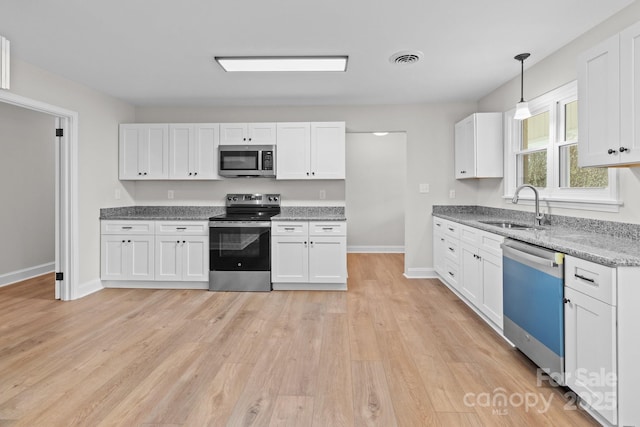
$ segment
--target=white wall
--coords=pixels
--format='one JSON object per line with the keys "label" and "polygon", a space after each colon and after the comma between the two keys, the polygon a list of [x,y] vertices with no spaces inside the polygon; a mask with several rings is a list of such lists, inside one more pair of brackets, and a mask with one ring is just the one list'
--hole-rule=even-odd
{"label": "white wall", "polygon": [[[409,275],[429,274],[432,265],[431,256],[431,206],[450,202],[448,195],[450,189],[457,189],[457,202],[475,201],[474,186],[457,182],[453,175],[453,124],[476,110],[476,102],[462,102],[446,104],[418,105],[284,107],[215,107],[207,108],[165,107],[140,107],[136,109],[136,122],[261,122],[293,121],[345,121],[348,133],[367,132],[379,130],[406,132],[407,142],[407,164],[405,218],[405,272]],[[167,190],[171,185],[176,191],[172,204],[197,203],[209,203],[220,198],[229,189],[251,189],[257,184],[252,181],[246,183],[233,180],[233,185],[225,181],[195,185],[191,183],[141,182],[135,184],[135,199],[137,204],[167,204]],[[344,203],[344,182],[326,181],[312,185],[308,182],[290,182],[283,184],[273,182],[273,189],[280,189],[290,202],[297,201],[319,204],[319,189],[327,189],[327,204]],[[430,194],[417,193],[420,182],[430,184]],[[268,191],[272,183],[259,183],[258,191]]]}
{"label": "white wall", "polygon": [[[133,204],[133,185],[120,183],[118,179],[118,124],[122,122],[132,122],[134,118],[134,107],[82,85],[50,73],[16,58],[12,58],[11,92],[19,95],[78,112],[79,122],[78,172],[79,226],[79,284],[94,282],[99,279],[100,252],[99,247],[99,209],[105,207]],[[114,200],[115,189],[122,189],[122,200]]]}
{"label": "white wall", "polygon": [[55,260],[55,202],[54,198],[55,150],[55,119],[51,116],[0,102],[0,149],[3,153],[0,157],[0,198],[2,205],[0,212],[0,235],[2,239],[0,246],[0,275],[11,273],[47,264],[52,264]]}
{"label": "white wall", "polygon": [[377,136],[371,133],[348,133],[346,140],[346,214],[348,227],[347,241],[349,250],[380,251],[400,251],[404,248],[405,224],[406,162],[406,134],[402,132],[393,132],[383,136]]}
{"label": "white wall", "polygon": [[[632,24],[640,20],[640,2],[635,2],[612,17],[525,71],[524,89],[526,99],[532,99],[577,78],[576,65],[576,57],[592,46],[617,33]],[[570,215],[589,218],[596,218],[623,222],[640,223],[640,168],[619,168],[619,184],[620,196],[624,203],[619,213],[607,213],[570,209],[550,209],[551,214]],[[520,93],[520,76],[500,87],[480,100],[479,105],[480,111],[505,111],[514,108]],[[502,199],[503,191],[502,180],[479,180],[477,185],[478,191],[475,203],[489,206],[513,209],[531,210],[531,207],[516,205]],[[530,60],[535,58],[534,51]]]}

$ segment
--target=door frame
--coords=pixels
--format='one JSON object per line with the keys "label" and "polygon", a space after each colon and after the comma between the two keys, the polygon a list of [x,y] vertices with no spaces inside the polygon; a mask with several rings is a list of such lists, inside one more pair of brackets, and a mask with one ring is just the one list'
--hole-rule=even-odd
{"label": "door frame", "polygon": [[56,281],[55,292],[55,298],[67,301],[75,298],[79,284],[78,279],[79,266],[78,261],[78,200],[77,177],[78,165],[77,158],[78,136],[78,113],[74,111],[11,93],[0,89],[0,102],[55,116],[55,127],[59,128],[63,129],[63,137],[55,137],[55,130],[52,128],[52,139],[55,145],[55,271],[64,273],[62,281]]}

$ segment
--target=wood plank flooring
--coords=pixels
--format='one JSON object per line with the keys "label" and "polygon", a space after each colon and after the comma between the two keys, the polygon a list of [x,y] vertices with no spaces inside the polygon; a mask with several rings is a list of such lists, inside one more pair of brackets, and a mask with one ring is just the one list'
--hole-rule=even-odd
{"label": "wood plank flooring", "polygon": [[0,426],[250,426],[281,427],[385,426],[480,426],[597,425],[565,396],[567,390],[550,386],[547,381],[538,386],[535,366],[494,332],[438,280],[410,280],[403,278],[403,256],[395,254],[348,254],[349,292],[324,292],[218,293],[202,291],[107,289],[74,302],[53,301],[53,278],[51,274],[0,289]]}

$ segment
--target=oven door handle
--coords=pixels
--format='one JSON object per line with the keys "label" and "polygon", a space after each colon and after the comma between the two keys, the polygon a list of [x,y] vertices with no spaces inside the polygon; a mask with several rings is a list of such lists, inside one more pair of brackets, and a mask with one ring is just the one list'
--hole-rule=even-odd
{"label": "oven door handle", "polygon": [[212,221],[208,223],[210,228],[271,228],[271,221],[249,221],[245,222],[229,221]]}

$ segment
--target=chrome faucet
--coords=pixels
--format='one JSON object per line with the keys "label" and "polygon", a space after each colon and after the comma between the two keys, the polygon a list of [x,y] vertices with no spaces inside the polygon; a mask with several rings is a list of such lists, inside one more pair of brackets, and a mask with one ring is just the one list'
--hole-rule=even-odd
{"label": "chrome faucet", "polygon": [[519,193],[523,188],[527,187],[532,189],[534,193],[535,197],[535,214],[534,225],[538,226],[542,225],[542,221],[544,218],[544,213],[540,213],[539,202],[539,195],[538,191],[534,186],[527,184],[521,184],[516,190],[514,195],[512,199],[512,203],[517,204],[519,199]]}

